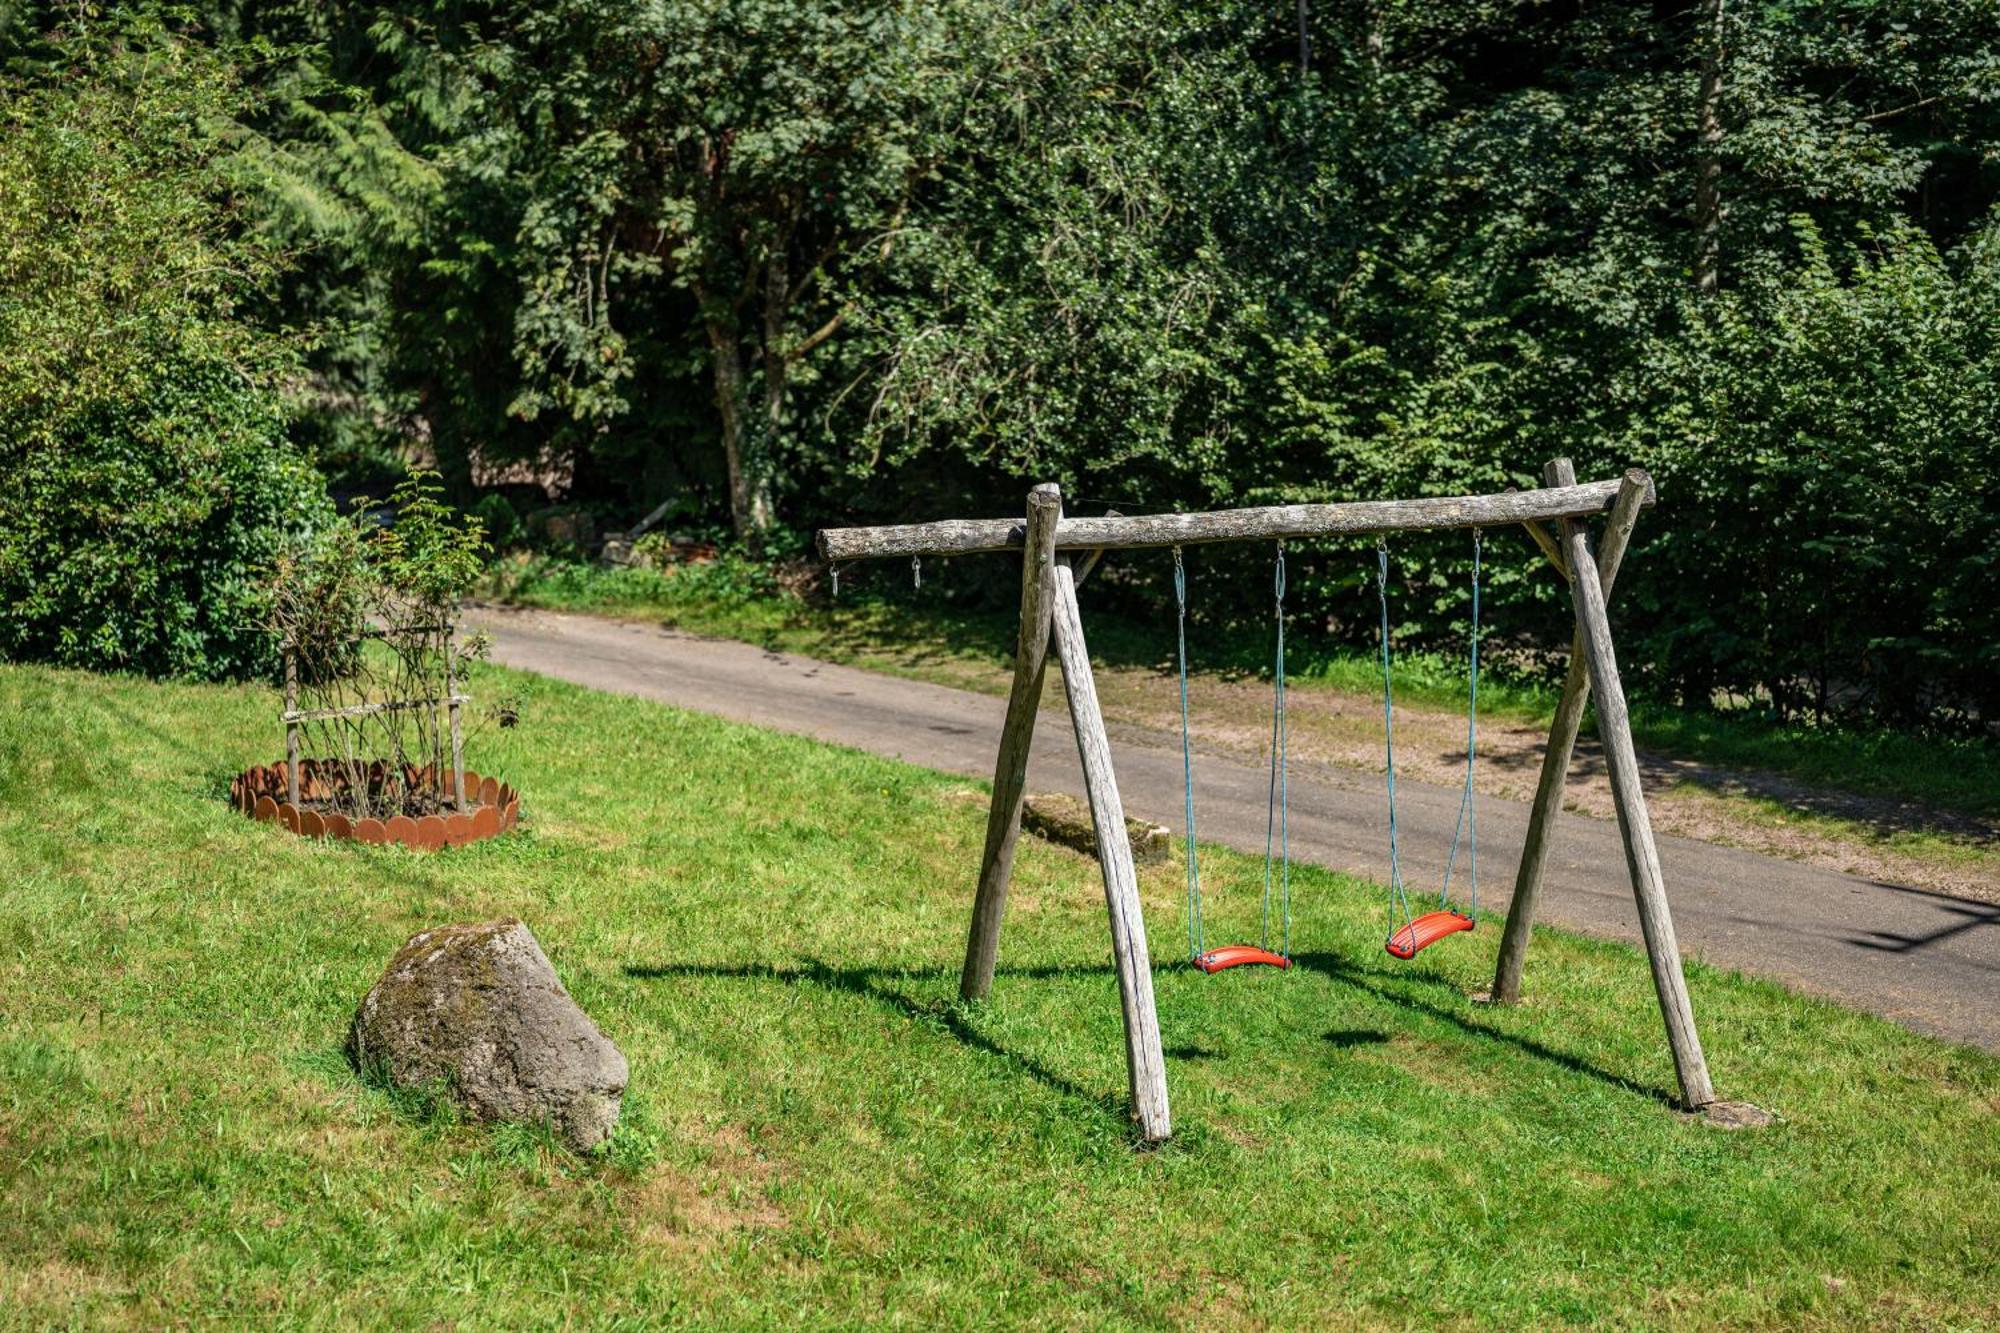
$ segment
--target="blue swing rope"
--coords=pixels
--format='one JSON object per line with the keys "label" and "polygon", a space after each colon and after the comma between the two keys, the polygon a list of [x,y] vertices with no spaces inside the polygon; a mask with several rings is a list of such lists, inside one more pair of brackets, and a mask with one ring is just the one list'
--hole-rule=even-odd
{"label": "blue swing rope", "polygon": [[[1468,848],[1468,915],[1477,914],[1477,850],[1474,793],[1480,624],[1480,590],[1482,570],[1482,533],[1475,527],[1469,664],[1467,765],[1458,814],[1438,902],[1441,909],[1449,905],[1450,884],[1462,835]],[[1385,727],[1385,763],[1389,828],[1391,937],[1397,932],[1397,914],[1404,929],[1412,926],[1415,920],[1400,872],[1395,780],[1390,652],[1390,628],[1386,592],[1388,557],[1386,541],[1378,539],[1378,590]]]}
{"label": "blue swing rope", "polygon": [[1394,935],[1397,928],[1395,917],[1400,911],[1402,928],[1413,926],[1414,917],[1400,872],[1393,734],[1392,688],[1390,666],[1390,628],[1386,589],[1388,554],[1385,540],[1378,539],[1377,553],[1378,557],[1377,581],[1380,612],[1380,656],[1383,684],[1385,767],[1388,804],[1388,833],[1390,868],[1389,886],[1391,918],[1390,935]]}
{"label": "blue swing rope", "polygon": [[[1260,946],[1268,950],[1271,896],[1274,883],[1278,887],[1281,906],[1281,955],[1289,961],[1292,920],[1290,902],[1288,747],[1289,730],[1284,640],[1284,599],[1287,588],[1283,541],[1278,542],[1273,584],[1276,630],[1271,771],[1267,818],[1266,858]],[[1187,874],[1187,913],[1190,961],[1199,961],[1206,952],[1194,805],[1186,634],[1186,574],[1180,547],[1173,547],[1177,627],[1177,654],[1183,745],[1184,813]]]}
{"label": "blue swing rope", "polygon": [[1476,751],[1477,699],[1479,662],[1481,561],[1482,557],[1482,534],[1476,527],[1473,532],[1474,560],[1472,582],[1469,663],[1467,764],[1459,811],[1439,899],[1440,907],[1448,906],[1451,880],[1462,833],[1467,834],[1469,883],[1468,894],[1468,915],[1476,915],[1478,900],[1476,818],[1474,799],[1474,767]]}
{"label": "blue swing rope", "polygon": [[1187,601],[1185,572],[1180,546],[1172,549],[1174,565],[1174,585],[1177,609],[1177,649],[1184,764],[1184,827],[1190,960],[1198,960],[1205,950],[1192,776],[1188,675],[1185,626]]}
{"label": "blue swing rope", "polygon": [[1291,915],[1289,886],[1290,870],[1288,818],[1288,739],[1287,688],[1285,662],[1285,616],[1286,572],[1284,542],[1277,541],[1274,571],[1275,643],[1270,795],[1267,800],[1267,827],[1265,876],[1260,947],[1269,949],[1270,903],[1273,880],[1273,832],[1275,827],[1281,858],[1278,878],[1281,888],[1282,934],[1281,955],[1290,958]]}

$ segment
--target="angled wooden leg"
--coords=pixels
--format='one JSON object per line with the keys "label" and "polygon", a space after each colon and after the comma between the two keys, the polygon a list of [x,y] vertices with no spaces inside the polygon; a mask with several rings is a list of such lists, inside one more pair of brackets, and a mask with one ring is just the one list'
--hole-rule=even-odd
{"label": "angled wooden leg", "polygon": [[1565,518],[1560,526],[1570,569],[1578,629],[1585,650],[1591,684],[1596,697],[1597,724],[1604,747],[1643,936],[1685,1106],[1698,1111],[1716,1100],[1695,1024],[1655,841],[1643,795],[1627,706],[1617,667],[1602,583],[1581,523]]}
{"label": "angled wooden leg", "polygon": [[1055,532],[1062,510],[1059,487],[1044,483],[1029,493],[1023,567],[1021,617],[1012,687],[997,758],[987,832],[960,986],[961,998],[978,1001],[989,994],[993,980],[1015,846],[1018,839],[1030,749],[1045,672],[1052,611]]}
{"label": "angled wooden leg", "polygon": [[[1524,846],[1500,946],[1490,1000],[1497,1004],[1513,1004],[1519,999],[1524,963],[1556,820],[1559,815],[1566,778],[1591,687],[1581,632],[1574,634],[1567,676],[1552,722]],[[1604,591],[1608,598],[1648,489],[1642,477],[1628,472],[1623,479],[1594,562]],[[1576,484],[1570,460],[1558,459],[1544,469],[1545,484],[1552,487]],[[1566,571],[1569,563],[1563,558],[1557,566]]]}
{"label": "angled wooden leg", "polygon": [[1157,1143],[1170,1137],[1171,1125],[1163,1054],[1152,985],[1149,952],[1124,814],[1082,630],[1072,569],[1064,562],[1054,568],[1053,637],[1066,688],[1095,829],[1123,1011],[1132,1109],[1144,1140]]}

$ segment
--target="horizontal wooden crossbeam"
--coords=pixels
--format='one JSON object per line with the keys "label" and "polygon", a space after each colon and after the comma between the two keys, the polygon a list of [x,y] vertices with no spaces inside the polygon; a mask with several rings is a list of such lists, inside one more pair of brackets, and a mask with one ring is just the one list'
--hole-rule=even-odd
{"label": "horizontal wooden crossbeam", "polygon": [[[1262,507],[1199,513],[1063,518],[1056,527],[1058,551],[1161,547],[1249,540],[1301,539],[1327,536],[1458,529],[1592,517],[1610,510],[1623,481],[1616,479],[1577,485],[1489,495]],[[967,555],[1022,549],[1026,528],[1025,519],[991,519],[821,530],[816,541],[821,558],[831,562],[876,558]],[[1654,504],[1654,487],[1642,471],[1627,473],[1646,487],[1644,504]]]}
{"label": "horizontal wooden crossbeam", "polygon": [[340,718],[369,716],[389,712],[435,707],[441,704],[463,704],[471,701],[471,696],[453,694],[443,699],[401,700],[317,710],[287,710],[281,714],[281,721],[288,725],[298,723]]}

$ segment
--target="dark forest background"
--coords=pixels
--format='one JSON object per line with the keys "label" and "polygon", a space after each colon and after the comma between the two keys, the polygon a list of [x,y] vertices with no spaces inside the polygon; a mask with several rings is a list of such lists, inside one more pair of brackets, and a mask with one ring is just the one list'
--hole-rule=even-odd
{"label": "dark forest background", "polygon": [[[15,5],[0,4],[0,651],[188,676],[256,671],[258,571],[332,513],[323,492],[366,496],[415,461],[438,466],[456,499],[505,539],[550,505],[621,526],[665,503],[667,527],[787,560],[820,524],[1014,513],[1031,481],[1058,480],[1080,513],[1480,492],[1537,484],[1544,459],[1568,455],[1587,479],[1643,465],[1662,491],[1618,595],[1623,666],[1657,700],[1750,700],[1777,713],[1963,730],[2000,718],[2000,9],[1992,0],[1704,0],[1688,2],[860,3],[785,0]],[[1525,541],[1489,542],[1488,623],[1525,669],[1567,641],[1559,592]],[[1469,542],[1396,543],[1407,639],[1446,648],[1464,628]],[[1357,550],[1294,554],[1291,602],[1306,632],[1365,644],[1373,627]],[[1207,616],[1257,618],[1268,552],[1209,565]],[[1011,569],[963,565],[959,595],[1004,600]],[[1163,570],[1105,585],[1132,610],[1158,605]]]}

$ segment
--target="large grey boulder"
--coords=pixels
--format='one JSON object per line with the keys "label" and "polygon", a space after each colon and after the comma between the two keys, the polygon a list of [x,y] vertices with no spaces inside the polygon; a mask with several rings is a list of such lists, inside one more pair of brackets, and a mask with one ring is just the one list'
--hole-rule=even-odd
{"label": "large grey boulder", "polygon": [[512,919],[434,928],[409,938],[361,1002],[349,1035],[348,1054],[359,1070],[411,1090],[441,1084],[476,1119],[546,1124],[574,1150],[585,1151],[607,1139],[617,1120],[629,1073],[626,1059],[566,992],[529,929]]}

